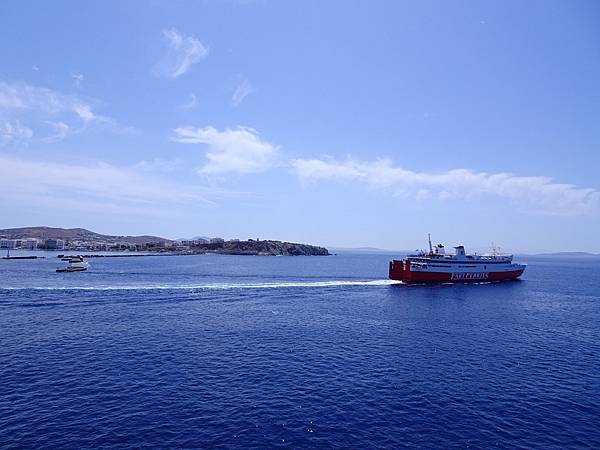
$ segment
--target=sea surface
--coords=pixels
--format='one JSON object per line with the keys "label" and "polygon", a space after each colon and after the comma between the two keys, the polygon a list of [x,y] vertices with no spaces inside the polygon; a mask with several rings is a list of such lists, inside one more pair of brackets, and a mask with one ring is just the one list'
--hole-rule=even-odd
{"label": "sea surface", "polygon": [[90,269],[82,273],[55,273],[64,263],[54,257],[29,261],[0,260],[0,449],[214,448],[527,448],[531,449],[600,448],[600,259],[521,257],[529,265],[521,281],[470,285],[403,286],[386,280],[389,255],[343,254],[327,257],[176,256],[89,259]]}

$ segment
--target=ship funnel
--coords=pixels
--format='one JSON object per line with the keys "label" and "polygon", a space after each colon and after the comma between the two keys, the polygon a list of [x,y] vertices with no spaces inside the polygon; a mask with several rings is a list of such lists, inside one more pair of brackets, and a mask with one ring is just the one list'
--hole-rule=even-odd
{"label": "ship funnel", "polygon": [[461,245],[459,246],[454,247],[456,252],[455,254],[457,258],[466,258],[466,256],[464,246]]}

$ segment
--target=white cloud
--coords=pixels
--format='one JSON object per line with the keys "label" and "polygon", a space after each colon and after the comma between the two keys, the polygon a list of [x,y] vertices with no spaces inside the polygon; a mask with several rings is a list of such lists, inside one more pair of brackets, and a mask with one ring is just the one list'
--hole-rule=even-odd
{"label": "white cloud", "polygon": [[60,121],[56,122],[50,121],[46,121],[47,125],[51,127],[54,133],[41,139],[45,142],[55,142],[60,141],[67,137],[71,132],[71,127],[65,123]]}
{"label": "white cloud", "polygon": [[251,173],[265,170],[273,165],[278,154],[279,147],[267,141],[261,139],[257,131],[247,127],[238,127],[234,129],[226,129],[221,131],[209,126],[204,128],[186,127],[181,127],[174,130],[175,135],[172,139],[176,142],[207,145],[208,149],[206,156],[208,161],[198,172],[208,175],[219,175],[229,173]]}
{"label": "white cloud", "polygon": [[[0,81],[0,116],[7,120],[27,123],[22,127],[39,137],[39,142],[54,142],[64,138],[76,131],[92,125],[108,125],[115,128],[114,120],[96,113],[94,105],[95,101],[61,93],[57,91],[42,87],[33,86],[23,82],[12,82]],[[49,124],[52,130],[52,134],[45,136]]]}
{"label": "white cloud", "polygon": [[153,68],[153,73],[157,76],[166,77],[174,79],[186,73],[192,66],[206,57],[209,53],[209,48],[199,40],[193,36],[183,37],[175,28],[167,29],[162,31],[164,37],[167,42],[168,46],[167,52],[164,56]]}
{"label": "white cloud", "polygon": [[211,194],[210,190],[201,187],[178,184],[146,173],[141,173],[134,168],[120,167],[100,162],[87,165],[77,164],[67,164],[14,158],[0,155],[0,190],[3,194],[4,199],[12,201],[24,201],[28,204],[52,205],[58,208],[68,208],[114,211],[118,210],[152,214],[179,209],[184,205],[192,206],[213,204],[205,196]]}
{"label": "white cloud", "polygon": [[84,79],[84,75],[80,73],[72,73],[71,76],[75,85],[75,87],[79,88]]}
{"label": "white cloud", "polygon": [[47,88],[37,87],[21,82],[10,82],[0,81],[0,110],[9,110],[16,111],[31,110],[43,112],[50,115],[57,115],[63,113],[72,114],[82,121],[88,123],[92,121],[110,121],[110,119],[96,114],[93,106],[90,102],[75,96],[67,95]]}
{"label": "white cloud", "polygon": [[333,160],[307,159],[295,159],[291,164],[298,177],[305,183],[328,180],[362,182],[372,187],[389,189],[396,195],[410,195],[416,198],[425,199],[432,195],[440,199],[455,198],[463,199],[481,195],[494,195],[506,198],[527,206],[529,210],[542,213],[567,215],[591,213],[600,210],[600,192],[593,189],[580,188],[570,184],[557,183],[550,178],[541,176],[519,176],[508,173],[497,173],[475,172],[465,169],[457,169],[438,173],[416,172],[396,166],[389,160],[364,161],[348,160],[344,162]]}
{"label": "white cloud", "polygon": [[73,109],[80,119],[85,122],[89,122],[95,119],[99,118],[94,114],[90,105],[83,103],[76,103],[73,105]]}
{"label": "white cloud", "polygon": [[190,93],[190,94],[187,101],[181,105],[181,108],[186,109],[192,109],[196,108],[197,104],[197,98],[195,94],[194,93]]}
{"label": "white cloud", "polygon": [[237,84],[232,97],[231,102],[234,107],[238,107],[242,103],[246,96],[247,96],[253,92],[253,88],[249,81],[245,79],[241,79]]}
{"label": "white cloud", "polygon": [[3,146],[24,144],[26,145],[33,135],[33,130],[22,125],[17,121],[2,121],[0,124],[0,147]]}

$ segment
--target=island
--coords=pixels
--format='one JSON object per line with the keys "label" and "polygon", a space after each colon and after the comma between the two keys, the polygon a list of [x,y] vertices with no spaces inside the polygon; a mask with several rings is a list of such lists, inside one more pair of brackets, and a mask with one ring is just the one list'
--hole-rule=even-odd
{"label": "island", "polygon": [[173,240],[160,237],[147,235],[139,236],[122,236],[101,234],[82,228],[28,227],[0,229],[0,250],[11,250],[15,249],[30,250],[59,250],[83,252],[115,252],[131,254],[175,254],[188,255],[209,253],[235,255],[280,256],[326,256],[330,255],[329,251],[324,247],[305,244],[272,240],[252,239],[244,240],[201,237]]}

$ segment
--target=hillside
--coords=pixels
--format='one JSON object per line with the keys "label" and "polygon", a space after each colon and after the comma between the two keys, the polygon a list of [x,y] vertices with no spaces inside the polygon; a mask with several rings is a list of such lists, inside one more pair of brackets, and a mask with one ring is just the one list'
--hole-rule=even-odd
{"label": "hillside", "polygon": [[535,256],[546,256],[567,257],[600,257],[600,254],[596,254],[588,252],[578,251],[574,251],[572,252],[563,252],[545,253],[541,253],[533,255]]}
{"label": "hillside", "polygon": [[[104,235],[81,228],[74,228],[70,229],[46,227],[21,227],[23,228],[0,229],[0,238],[13,239],[26,239],[31,238],[42,239],[61,239],[70,244],[79,243],[76,248],[82,248],[78,245],[84,242],[84,247],[92,251],[100,249],[109,250],[123,250],[121,244],[127,245],[148,246],[145,250],[156,251],[176,251],[176,242],[164,238],[153,236],[124,236]],[[187,247],[186,253],[211,253],[245,255],[266,255],[297,256],[304,255],[325,256],[330,254],[326,248],[304,244],[269,240],[251,240],[243,241],[234,240],[216,243],[197,244]],[[98,248],[99,243],[108,244]],[[162,245],[156,247],[157,243]],[[180,247],[177,251],[181,251]]]}
{"label": "hillside", "polygon": [[201,252],[227,254],[244,255],[296,256],[328,256],[329,252],[326,248],[304,244],[267,240],[257,241],[253,240],[247,241],[229,241],[221,243],[203,244],[194,245],[191,249],[195,252]]}
{"label": "hillside", "polygon": [[47,227],[42,226],[40,227],[26,227],[6,229],[0,229],[0,237],[10,239],[25,239],[29,238],[48,239],[59,239],[71,241],[82,241],[87,242],[96,241],[100,241],[112,243],[123,243],[142,244],[164,242],[170,242],[170,240],[164,238],[153,236],[123,236],[105,235],[97,233],[81,228],[71,228],[71,229]]}

